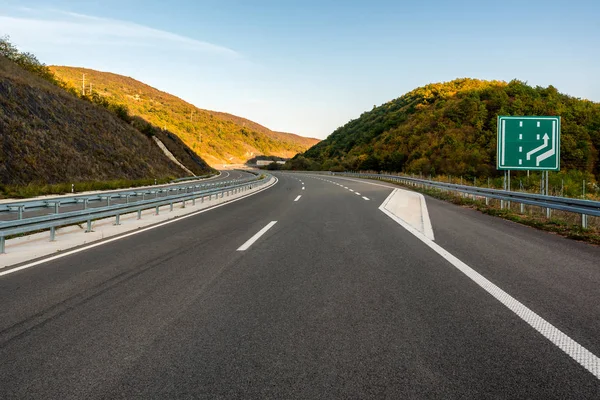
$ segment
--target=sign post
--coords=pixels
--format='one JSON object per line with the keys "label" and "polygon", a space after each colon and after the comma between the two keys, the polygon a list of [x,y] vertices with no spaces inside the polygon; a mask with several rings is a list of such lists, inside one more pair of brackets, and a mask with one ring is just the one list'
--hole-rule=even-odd
{"label": "sign post", "polygon": [[[505,170],[505,190],[510,190],[510,170],[527,170],[528,177],[530,169],[542,171],[542,180],[543,194],[548,195],[548,177],[549,171],[560,171],[560,126],[561,120],[560,116],[498,116],[497,157],[497,170]],[[547,217],[550,218],[550,209],[547,209]],[[501,201],[501,208],[505,205]]]}

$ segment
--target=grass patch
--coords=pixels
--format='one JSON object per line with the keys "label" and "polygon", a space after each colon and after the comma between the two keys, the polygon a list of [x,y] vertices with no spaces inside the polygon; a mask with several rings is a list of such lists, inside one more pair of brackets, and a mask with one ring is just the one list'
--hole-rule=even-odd
{"label": "grass patch", "polygon": [[[0,185],[0,198],[19,198],[21,199],[47,195],[57,195],[70,194],[72,188],[71,183],[59,183],[55,184],[39,183],[31,183],[26,185]],[[150,186],[155,184],[154,179],[139,179],[135,180],[119,179],[117,180],[77,182],[73,183],[74,187],[74,193],[102,190],[113,190],[144,186]],[[172,177],[167,177],[156,180],[157,184],[165,184],[171,182]]]}

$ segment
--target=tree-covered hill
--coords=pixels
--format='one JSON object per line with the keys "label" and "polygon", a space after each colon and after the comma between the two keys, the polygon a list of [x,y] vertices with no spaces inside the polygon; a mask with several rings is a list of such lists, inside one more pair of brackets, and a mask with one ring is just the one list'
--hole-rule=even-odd
{"label": "tree-covered hill", "polygon": [[337,129],[329,137],[293,159],[287,166],[294,168],[313,168],[331,170],[379,170],[438,175],[445,174],[478,177],[496,175],[496,149],[497,115],[558,115],[562,117],[561,136],[561,169],[584,171],[600,179],[600,104],[559,93],[554,87],[533,87],[516,80],[510,82],[458,79],[450,82],[430,84],[416,89],[398,98],[364,113],[358,118]]}
{"label": "tree-covered hill", "polygon": [[291,157],[307,149],[318,141],[296,135],[274,132],[254,122],[228,114],[200,109],[172,95],[156,89],[129,77],[82,68],[58,66],[49,67],[57,78],[71,87],[81,91],[83,74],[85,74],[87,95],[96,98],[100,101],[118,105],[125,108],[131,115],[139,117],[153,125],[162,128],[176,135],[187,145],[210,164],[214,166],[227,163],[242,163],[258,155],[271,155],[285,157]]}

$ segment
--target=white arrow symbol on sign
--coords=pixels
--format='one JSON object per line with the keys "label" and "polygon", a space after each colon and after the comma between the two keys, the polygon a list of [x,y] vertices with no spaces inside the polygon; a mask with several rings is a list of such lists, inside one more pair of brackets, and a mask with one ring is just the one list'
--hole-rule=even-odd
{"label": "white arrow symbol on sign", "polygon": [[[546,152],[542,154],[537,156],[536,161],[536,165],[539,166],[540,162],[550,157],[556,153],[555,143],[556,143],[556,124],[553,120],[552,139],[552,145],[551,149]],[[548,138],[547,133],[544,137],[544,138],[546,142],[546,138]]]}
{"label": "white arrow symbol on sign", "polygon": [[[544,142],[544,144],[538,147],[533,150],[529,151],[526,156],[527,160],[530,160],[531,155],[543,149],[548,146],[548,143],[549,137],[546,132],[543,138]],[[538,164],[539,166],[539,161]]]}

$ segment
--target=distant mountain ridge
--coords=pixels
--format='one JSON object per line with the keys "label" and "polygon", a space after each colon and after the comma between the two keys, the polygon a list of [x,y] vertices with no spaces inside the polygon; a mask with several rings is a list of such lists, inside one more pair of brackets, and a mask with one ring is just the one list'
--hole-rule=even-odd
{"label": "distant mountain ridge", "polygon": [[270,155],[288,158],[307,149],[319,140],[298,135],[273,131],[255,122],[231,114],[201,109],[173,95],[159,90],[132,78],[108,72],[102,72],[84,68],[59,66],[49,66],[57,78],[65,82],[70,86],[81,90],[83,73],[87,83],[86,89],[93,95],[124,105],[133,116],[138,116],[158,127],[164,128],[176,135],[206,161],[213,166],[231,163],[235,164],[242,163],[258,155]]}

